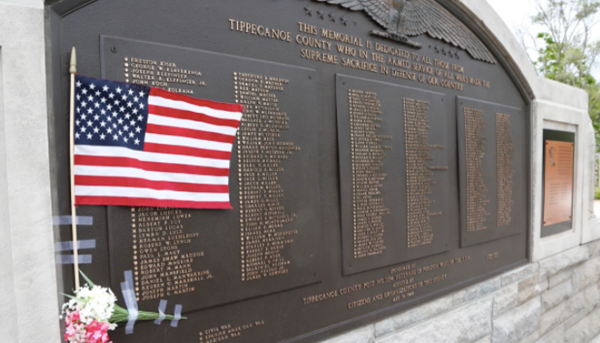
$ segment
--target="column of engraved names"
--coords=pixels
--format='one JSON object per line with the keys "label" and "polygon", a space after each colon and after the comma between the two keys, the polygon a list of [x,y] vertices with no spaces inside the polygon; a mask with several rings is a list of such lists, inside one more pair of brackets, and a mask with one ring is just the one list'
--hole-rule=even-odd
{"label": "column of engraved names", "polygon": [[464,107],[465,129],[466,153],[467,189],[467,231],[472,232],[484,230],[488,227],[485,226],[486,217],[490,213],[486,213],[485,206],[489,202],[486,198],[487,189],[484,184],[483,161],[486,142],[486,138],[482,136],[486,124],[483,119],[483,111],[478,109],[473,109]]}
{"label": "column of engraved names", "polygon": [[429,102],[404,97],[405,150],[406,154],[407,211],[407,240],[408,248],[412,248],[433,243],[433,230],[431,225],[430,216],[442,213],[430,213],[429,208],[433,201],[428,197],[432,192],[430,187],[436,183],[432,180],[433,173],[426,162],[433,160],[430,154],[431,147],[428,143],[428,132],[429,128],[428,111]]}
{"label": "column of engraved names", "polygon": [[249,281],[288,273],[290,261],[281,256],[287,244],[293,243],[293,239],[298,230],[282,231],[283,227],[294,220],[296,214],[287,214],[279,200],[284,196],[284,191],[278,181],[278,175],[284,171],[281,163],[300,148],[289,142],[279,141],[281,131],[289,129],[289,116],[280,110],[276,92],[282,92],[289,80],[266,76],[234,72],[234,84],[236,101],[244,106],[244,111],[238,134],[239,187],[241,244],[242,281]]}
{"label": "column of engraved names", "polygon": [[190,293],[195,290],[195,283],[213,278],[209,270],[194,270],[193,265],[195,260],[204,256],[204,251],[182,252],[183,249],[197,245],[199,233],[186,233],[185,226],[191,216],[179,209],[169,208],[157,208],[133,207],[131,213],[133,248],[134,280],[138,300],[150,300],[157,299],[167,296]]}
{"label": "column of engraved names", "polygon": [[393,138],[389,136],[378,135],[376,130],[380,128],[381,116],[381,103],[377,98],[377,93],[355,90],[349,90],[349,101],[352,168],[353,199],[353,220],[354,258],[360,258],[382,254],[386,248],[384,244],[384,226],[382,217],[390,213],[389,209],[385,205],[381,193],[382,183],[388,175],[378,172],[383,165],[382,161],[385,156],[385,151],[392,147],[380,145],[382,140]]}
{"label": "column of engraved names", "polygon": [[193,95],[195,90],[187,88],[178,88],[179,85],[190,86],[205,86],[206,82],[194,79],[201,77],[202,73],[196,70],[191,70],[179,68],[176,63],[164,61],[160,61],[133,57],[124,57],[124,74],[126,82],[161,88],[173,92]]}
{"label": "column of engraved names", "polygon": [[514,203],[512,190],[513,182],[512,180],[514,172],[513,163],[513,157],[515,149],[511,132],[512,127],[510,120],[511,116],[506,114],[496,113],[496,120],[497,157],[497,186],[498,190],[497,199],[497,227],[510,225],[512,208]]}

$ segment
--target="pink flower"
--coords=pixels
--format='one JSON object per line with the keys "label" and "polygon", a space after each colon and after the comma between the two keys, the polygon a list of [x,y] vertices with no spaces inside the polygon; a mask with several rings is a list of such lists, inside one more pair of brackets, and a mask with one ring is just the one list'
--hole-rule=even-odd
{"label": "pink flower", "polygon": [[68,312],[66,317],[65,322],[67,326],[66,331],[64,337],[65,341],[72,343],[87,343],[85,336],[86,332],[84,325],[80,321],[80,314],[76,311],[71,311],[73,312]]}
{"label": "pink flower", "polygon": [[80,316],[78,312],[76,311],[72,312],[66,317],[66,324],[69,325],[74,322],[80,322]]}
{"label": "pink flower", "polygon": [[112,326],[108,323],[102,323],[94,320],[90,324],[86,325],[81,322],[81,314],[77,311],[66,311],[65,323],[67,324],[64,340],[70,343],[113,343],[109,341],[108,331]]}
{"label": "pink flower", "polygon": [[91,321],[93,322],[86,326],[87,333],[86,334],[86,338],[88,339],[87,343],[113,343],[108,341],[109,339],[107,331],[109,330],[110,326],[108,323],[100,323],[96,321]]}

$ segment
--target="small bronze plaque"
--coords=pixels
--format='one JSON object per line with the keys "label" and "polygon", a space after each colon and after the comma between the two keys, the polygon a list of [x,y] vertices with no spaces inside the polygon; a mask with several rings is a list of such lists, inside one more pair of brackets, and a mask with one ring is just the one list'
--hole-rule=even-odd
{"label": "small bronze plaque", "polygon": [[572,220],[573,187],[574,159],[574,143],[547,140],[545,143],[545,162],[544,185],[544,218],[543,225],[546,226]]}

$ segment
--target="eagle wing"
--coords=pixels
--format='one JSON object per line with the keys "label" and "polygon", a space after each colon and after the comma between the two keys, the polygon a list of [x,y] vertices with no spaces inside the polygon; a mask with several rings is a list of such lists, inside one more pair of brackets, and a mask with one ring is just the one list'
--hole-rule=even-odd
{"label": "eagle wing", "polygon": [[[493,55],[478,37],[459,20],[434,0],[407,0],[405,8],[406,31],[406,35],[411,36],[416,36],[426,33],[435,39],[439,39],[465,50],[475,59],[495,64],[496,60]],[[359,11],[364,10],[368,14],[379,24],[387,29],[389,20],[390,0],[316,0],[316,1],[339,5],[353,11]]]}
{"label": "eagle wing", "polygon": [[315,0],[321,2],[326,2],[330,4],[336,4],[353,11],[359,11],[363,10],[367,12],[376,22],[385,28],[387,28],[389,19],[390,4],[390,0]]}
{"label": "eagle wing", "polygon": [[416,36],[425,33],[436,39],[439,39],[465,50],[475,59],[495,64],[496,60],[492,54],[479,38],[459,20],[434,0],[408,0],[406,6],[405,12],[406,24],[406,34],[409,36]]}

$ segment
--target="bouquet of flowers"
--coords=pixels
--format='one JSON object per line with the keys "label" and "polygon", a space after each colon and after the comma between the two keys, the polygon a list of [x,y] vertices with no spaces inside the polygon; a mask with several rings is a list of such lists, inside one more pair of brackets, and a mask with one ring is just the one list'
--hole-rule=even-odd
{"label": "bouquet of flowers", "polygon": [[[81,273],[87,282],[87,284],[74,291],[74,296],[63,294],[71,299],[63,305],[61,319],[64,319],[66,324],[66,331],[64,337],[65,341],[71,343],[113,343],[109,341],[108,331],[113,330],[117,327],[117,323],[127,322],[129,318],[129,311],[116,304],[117,299],[111,289],[102,287],[94,284],[88,277]],[[171,320],[176,319],[174,316],[150,312],[138,311],[137,316],[137,320],[152,320],[160,318]],[[178,319],[187,319],[184,316]]]}

